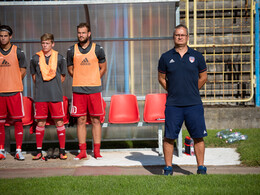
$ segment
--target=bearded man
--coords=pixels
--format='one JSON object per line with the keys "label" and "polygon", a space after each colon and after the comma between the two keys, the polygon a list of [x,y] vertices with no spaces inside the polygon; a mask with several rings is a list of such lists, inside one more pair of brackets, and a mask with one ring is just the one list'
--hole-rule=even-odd
{"label": "bearded man", "polygon": [[101,46],[95,43],[90,40],[91,34],[90,25],[86,23],[80,23],[77,27],[77,31],[78,43],[72,46],[68,49],[67,56],[67,62],[68,70],[69,74],[73,77],[72,90],[73,93],[71,111],[71,116],[77,117],[77,131],[80,153],[73,159],[79,160],[87,157],[86,148],[86,138],[87,134],[86,127],[87,115],[89,114],[92,125],[92,132],[94,143],[94,158],[99,159],[103,158],[100,154],[101,134],[101,127],[100,116],[104,115],[105,110],[103,106],[101,93],[102,89],[101,80],[102,77],[105,73],[107,68],[107,64],[105,56],[105,52]]}

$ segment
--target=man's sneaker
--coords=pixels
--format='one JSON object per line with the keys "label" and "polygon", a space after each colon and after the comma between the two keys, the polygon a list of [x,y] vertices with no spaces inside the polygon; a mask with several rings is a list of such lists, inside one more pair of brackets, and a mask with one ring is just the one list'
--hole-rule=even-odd
{"label": "man's sneaker", "polygon": [[66,160],[67,159],[67,155],[66,154],[62,154],[61,152],[60,157],[61,160]]}
{"label": "man's sneaker", "polygon": [[164,169],[164,175],[172,175],[173,173],[173,168],[170,166],[165,166]]}
{"label": "man's sneaker", "polygon": [[59,153],[60,155],[59,148],[55,148],[53,154],[53,158],[55,159],[59,158]]}
{"label": "man's sneaker", "polygon": [[76,160],[80,160],[84,158],[87,158],[87,154],[82,152],[81,154],[81,152],[73,159]]}
{"label": "man's sneaker", "polygon": [[23,161],[21,160],[25,160],[25,158],[22,154],[21,150],[17,150],[15,155],[15,159]]}
{"label": "man's sneaker", "polygon": [[207,174],[207,168],[204,166],[199,166],[197,172],[197,174],[204,174],[202,175]]}
{"label": "man's sneaker", "polygon": [[0,150],[0,160],[5,160],[6,158],[6,154],[5,150]]}
{"label": "man's sneaker", "polygon": [[35,156],[31,159],[33,160],[37,160],[41,159],[43,155],[42,154],[41,152],[39,153]]}
{"label": "man's sneaker", "polygon": [[65,152],[65,149],[60,149],[59,158],[62,160],[66,160],[67,158],[67,156]]}
{"label": "man's sneaker", "polygon": [[53,158],[53,151],[54,153],[53,148],[49,148],[47,152],[46,158],[49,159]]}

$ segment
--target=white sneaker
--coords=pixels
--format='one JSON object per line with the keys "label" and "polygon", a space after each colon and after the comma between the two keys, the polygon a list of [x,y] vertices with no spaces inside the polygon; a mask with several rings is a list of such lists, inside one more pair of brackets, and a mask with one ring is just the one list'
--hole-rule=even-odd
{"label": "white sneaker", "polygon": [[6,154],[5,150],[0,150],[0,160],[5,160],[6,158]]}
{"label": "white sneaker", "polygon": [[19,149],[16,150],[15,159],[23,161],[21,160],[25,160],[25,158],[22,154],[21,150]]}

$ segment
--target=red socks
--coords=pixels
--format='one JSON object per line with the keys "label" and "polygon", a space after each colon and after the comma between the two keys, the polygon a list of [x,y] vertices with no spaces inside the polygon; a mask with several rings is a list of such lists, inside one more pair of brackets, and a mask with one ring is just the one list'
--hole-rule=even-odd
{"label": "red socks", "polygon": [[80,153],[73,159],[75,160],[79,160],[83,158],[86,158],[87,157],[86,150],[86,143],[82,143],[84,144],[79,144]]}
{"label": "red socks", "polygon": [[103,158],[102,157],[100,154],[100,145],[101,145],[99,142],[98,144],[94,144],[94,158],[99,159]]}
{"label": "red socks", "polygon": [[42,144],[44,136],[45,128],[45,127],[36,126],[36,141],[37,149],[42,149]]}
{"label": "red socks", "polygon": [[16,147],[17,149],[21,149],[23,140],[23,125],[21,120],[17,121],[14,122],[15,131]]}
{"label": "red socks", "polygon": [[60,147],[61,149],[65,149],[65,141],[66,137],[65,132],[65,126],[64,125],[62,126],[57,127],[57,133],[59,141]]}
{"label": "red socks", "polygon": [[[17,149],[21,149],[22,148],[23,136],[23,125],[21,120],[15,121],[14,120],[15,135],[16,143],[16,147]],[[0,149],[4,149],[5,141],[5,130],[4,123],[5,125],[5,120],[0,120]]]}
{"label": "red socks", "polygon": [[[45,131],[45,127],[36,126],[36,137],[37,149],[41,149]],[[65,126],[63,125],[64,126],[57,127],[57,132],[60,145],[61,150],[62,149],[65,149],[65,138],[66,140],[65,131]]]}
{"label": "red socks", "polygon": [[4,123],[5,125],[5,120],[0,120],[0,149],[4,149],[5,143],[5,128]]}

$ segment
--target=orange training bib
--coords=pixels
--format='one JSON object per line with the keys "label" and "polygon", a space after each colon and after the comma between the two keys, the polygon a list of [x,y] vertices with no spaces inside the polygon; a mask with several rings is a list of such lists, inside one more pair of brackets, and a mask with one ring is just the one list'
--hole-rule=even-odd
{"label": "orange training bib", "polygon": [[95,53],[95,49],[96,45],[97,44],[93,43],[91,49],[87,54],[83,54],[79,51],[78,44],[75,44],[74,48],[74,52],[73,63],[74,63],[73,80],[72,86],[78,86],[82,87],[87,86],[101,86],[101,81],[99,67],[98,59]]}
{"label": "orange training bib", "polygon": [[7,55],[2,55],[4,54],[0,53],[0,93],[19,92],[23,91],[23,85],[21,75],[18,58],[17,57],[17,46],[13,45],[11,50],[9,54]]}
{"label": "orange training bib", "polygon": [[48,64],[46,64],[46,61],[45,56],[42,50],[36,53],[39,57],[39,64],[42,76],[44,81],[49,81],[53,79],[56,75],[57,66],[58,62],[58,52],[54,50],[52,50],[50,58]]}

